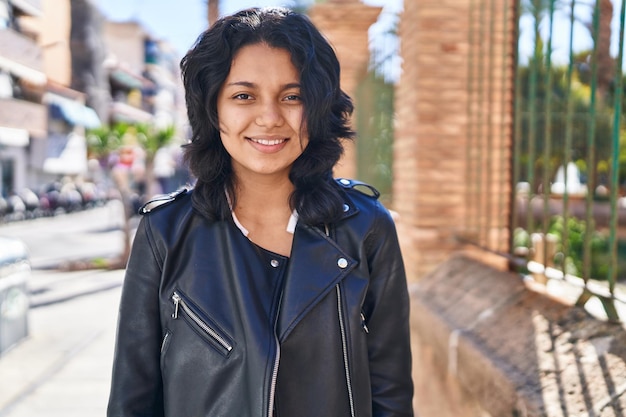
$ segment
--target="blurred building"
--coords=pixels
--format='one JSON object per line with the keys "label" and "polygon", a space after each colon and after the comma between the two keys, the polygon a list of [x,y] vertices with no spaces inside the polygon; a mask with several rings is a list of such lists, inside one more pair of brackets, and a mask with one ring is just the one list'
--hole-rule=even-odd
{"label": "blurred building", "polygon": [[105,19],[89,0],[72,0],[73,25],[73,86],[90,95],[90,91],[96,92],[95,96],[100,96],[102,91],[108,92],[107,103],[92,103],[103,121],[110,125],[120,122],[132,124],[147,123],[162,127],[173,125],[184,126],[184,104],[178,64],[180,57],[168,42],[151,35],[138,21],[113,22]]}
{"label": "blurred building", "polygon": [[69,37],[71,25],[69,0],[0,0],[0,18],[2,22],[0,30],[0,133],[1,196],[6,196],[21,192],[24,188],[37,189],[44,184],[66,175],[79,175],[87,171],[85,129],[100,126],[100,120],[94,111],[85,105],[86,94],[70,88],[71,66]]}
{"label": "blurred building", "polygon": [[44,69],[48,80],[43,102],[48,107],[48,133],[45,145],[31,149],[32,169],[36,184],[49,183],[63,176],[74,177],[84,175],[87,171],[87,148],[85,130],[100,126],[101,122],[95,111],[86,105],[86,94],[71,87],[71,50],[70,37],[72,24],[71,17],[71,5],[69,0],[41,0],[43,15],[36,22],[40,29],[39,40],[44,60]]}
{"label": "blurred building", "polygon": [[47,82],[43,62],[42,51],[37,39],[38,33],[29,23],[29,18],[36,18],[42,15],[41,3],[36,0],[0,0],[0,180],[0,195],[6,196],[26,186],[28,181],[29,149],[33,143],[45,141],[47,134],[47,108],[42,102]]}
{"label": "blurred building", "polygon": [[131,124],[152,122],[153,116],[151,103],[157,87],[151,80],[144,76],[145,69],[146,44],[149,40],[148,35],[138,22],[111,22],[105,21],[103,27],[103,38],[107,55],[104,62],[104,67],[108,75],[111,97],[112,101],[109,110],[109,123],[123,122]]}
{"label": "blurred building", "polygon": [[106,50],[102,34],[105,18],[92,4],[91,0],[70,0],[71,9],[70,13],[71,27],[69,40],[71,61],[71,88],[86,93],[86,103],[95,110],[101,120],[105,121],[109,119],[109,105],[111,97],[108,79],[108,72],[103,65],[106,55]]}
{"label": "blurred building", "polygon": [[155,38],[136,22],[109,22],[89,0],[0,0],[0,197],[14,194],[25,188],[37,190],[43,185],[63,177],[78,178],[88,174],[86,133],[89,129],[116,123],[170,125],[185,126],[180,117],[184,115],[177,54],[166,42]]}

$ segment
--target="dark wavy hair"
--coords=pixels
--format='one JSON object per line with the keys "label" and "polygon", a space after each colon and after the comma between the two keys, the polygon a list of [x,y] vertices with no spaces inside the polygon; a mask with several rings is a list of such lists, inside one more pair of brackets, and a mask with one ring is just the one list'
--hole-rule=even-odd
{"label": "dark wavy hair", "polygon": [[332,169],[343,153],[342,138],[351,139],[355,135],[349,126],[349,118],[353,110],[352,100],[340,88],[340,66],[333,48],[307,17],[284,8],[250,8],[222,18],[202,34],[181,61],[181,67],[188,115],[192,132],[191,142],[184,146],[184,157],[196,182],[193,197],[193,207],[211,220],[226,219],[230,212],[225,189],[236,205],[235,183],[230,156],[221,143],[217,110],[217,96],[229,73],[234,55],[244,46],[261,43],[287,50],[295,67],[299,73],[304,110],[303,121],[309,136],[309,144],[290,169],[290,177],[295,189],[290,198],[291,208],[298,211],[300,221],[312,225],[331,223],[340,217],[343,205],[339,189],[332,179]]}

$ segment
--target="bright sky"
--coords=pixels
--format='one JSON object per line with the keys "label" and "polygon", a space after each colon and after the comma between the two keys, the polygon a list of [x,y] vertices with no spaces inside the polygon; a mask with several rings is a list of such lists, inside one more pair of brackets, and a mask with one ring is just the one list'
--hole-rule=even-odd
{"label": "bright sky", "polygon": [[[552,59],[554,64],[565,65],[569,62],[570,26],[570,6],[561,5],[555,11],[553,32]],[[590,49],[594,46],[589,31],[583,26],[591,23],[594,3],[589,1],[580,1],[575,4],[574,16],[576,17],[574,25],[573,48],[574,52]],[[534,44],[534,20],[526,13],[520,20],[520,59],[522,63],[527,63],[529,58],[533,54]],[[611,40],[611,52],[613,56],[617,56],[619,41],[619,18],[621,6],[621,0],[612,0],[613,6],[613,15],[612,26],[613,34]],[[540,26],[540,30],[543,39],[548,39],[550,30],[549,20],[546,12]]]}
{"label": "bright sky", "polygon": [[[91,0],[109,19],[115,21],[122,21],[135,20],[141,22],[150,34],[157,38],[168,40],[181,55],[191,46],[198,36],[206,27],[207,10],[206,0]],[[270,6],[291,5],[291,0],[220,0],[220,14],[229,14],[244,8],[256,6]],[[365,0],[364,3],[372,5],[385,6],[381,21],[387,20],[390,14],[401,10],[402,0]]]}

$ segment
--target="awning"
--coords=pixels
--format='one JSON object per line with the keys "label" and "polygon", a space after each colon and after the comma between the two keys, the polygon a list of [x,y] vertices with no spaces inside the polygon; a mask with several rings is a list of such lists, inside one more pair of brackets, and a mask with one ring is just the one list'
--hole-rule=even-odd
{"label": "awning", "polygon": [[27,130],[21,129],[4,127],[0,127],[0,145],[19,147],[24,147],[28,146],[29,142],[29,134]]}
{"label": "awning", "polygon": [[31,68],[7,58],[0,55],[0,68],[5,70],[26,81],[34,85],[42,85],[46,84],[47,80],[47,76],[42,72],[38,70]]}
{"label": "awning", "polygon": [[67,175],[79,174],[87,172],[87,149],[85,137],[73,133],[67,136],[61,135],[51,135],[48,139],[48,147],[47,156],[43,165],[43,170],[48,173]]}
{"label": "awning", "polygon": [[140,123],[148,123],[152,121],[154,116],[150,113],[127,104],[122,102],[112,102],[110,109],[111,118],[116,122],[120,122],[133,124]]}
{"label": "awning", "polygon": [[101,122],[95,111],[79,102],[56,95],[48,94],[47,97],[47,101],[50,107],[51,116],[54,118],[62,118],[72,125],[76,125],[83,126],[88,129],[96,128],[101,126]]}
{"label": "awning", "polygon": [[12,0],[11,3],[13,6],[21,10],[25,13],[32,16],[37,17],[42,16],[42,12],[41,8],[40,1],[36,0],[37,1],[29,0]]}
{"label": "awning", "polygon": [[115,69],[110,73],[111,78],[120,84],[130,89],[142,89],[144,86],[144,82],[137,77],[125,71],[119,69]]}

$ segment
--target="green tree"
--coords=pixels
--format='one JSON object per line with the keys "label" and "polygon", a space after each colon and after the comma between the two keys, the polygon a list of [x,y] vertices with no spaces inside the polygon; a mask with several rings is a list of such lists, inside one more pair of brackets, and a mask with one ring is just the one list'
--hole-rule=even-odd
{"label": "green tree", "polygon": [[[521,79],[522,110],[520,114],[522,121],[522,149],[528,149],[531,108],[535,113],[535,149],[543,149],[546,143],[545,130],[546,118],[551,117],[552,128],[550,132],[553,152],[550,161],[542,161],[534,167],[550,170],[549,177],[553,178],[556,171],[564,162],[564,142],[567,123],[572,123],[572,160],[584,159],[589,152],[587,139],[590,123],[595,122],[595,133],[593,144],[595,151],[595,163],[588,166],[587,176],[592,179],[592,184],[601,184],[606,182],[596,168],[599,162],[611,158],[611,141],[613,125],[613,101],[614,93],[612,89],[616,61],[610,56],[611,23],[613,15],[613,6],[610,0],[598,0],[592,7],[592,21],[577,21],[587,28],[595,46],[593,50],[585,50],[572,54],[574,70],[572,76],[571,89],[568,85],[567,66],[552,67],[552,99],[549,110],[546,105],[548,71],[546,54],[553,51],[546,51],[546,42],[541,37],[538,24],[546,19],[546,14],[555,0],[527,0],[522,3],[524,14],[531,15],[535,22],[535,47],[534,54],[527,66],[518,68],[518,75]],[[590,109],[592,70],[595,61],[597,69],[596,78],[598,82],[594,117]],[[536,191],[543,173],[535,171],[537,182],[531,186]],[[528,165],[521,165],[523,179],[529,178]],[[626,93],[622,107],[626,109]],[[568,121],[568,105],[572,113]],[[520,156],[528,162],[528,154]],[[536,155],[538,163],[541,155]]]}
{"label": "green tree", "polygon": [[158,150],[170,144],[175,137],[176,133],[175,127],[171,125],[162,128],[158,128],[153,125],[147,124],[140,124],[136,126],[138,142],[145,152],[146,178],[146,191],[149,196],[155,194],[154,188],[155,184],[154,171],[154,159]]}
{"label": "green tree", "polygon": [[[145,176],[148,190],[152,188],[150,184],[154,182],[152,171],[154,163],[154,156],[160,148],[169,144],[174,139],[176,132],[174,126],[168,126],[164,128],[158,128],[150,124],[142,124],[132,125],[124,123],[118,123],[112,126],[105,125],[87,132],[88,153],[90,157],[97,158],[104,169],[110,169],[108,162],[112,153],[120,153],[131,146],[139,146],[145,153],[146,163]],[[126,264],[131,248],[131,232],[130,221],[134,214],[138,196],[129,184],[131,180],[125,177],[118,172],[109,172],[124,208],[123,237],[123,251],[119,258],[112,261],[106,266],[110,268],[123,268]]]}
{"label": "green tree", "polygon": [[356,140],[358,177],[364,181],[374,186],[381,192],[383,200],[390,200],[392,188],[392,173],[393,147],[394,85],[384,80],[383,76],[375,71],[369,71],[357,89],[356,98],[358,105],[358,110],[356,114],[356,128],[358,135]]}

